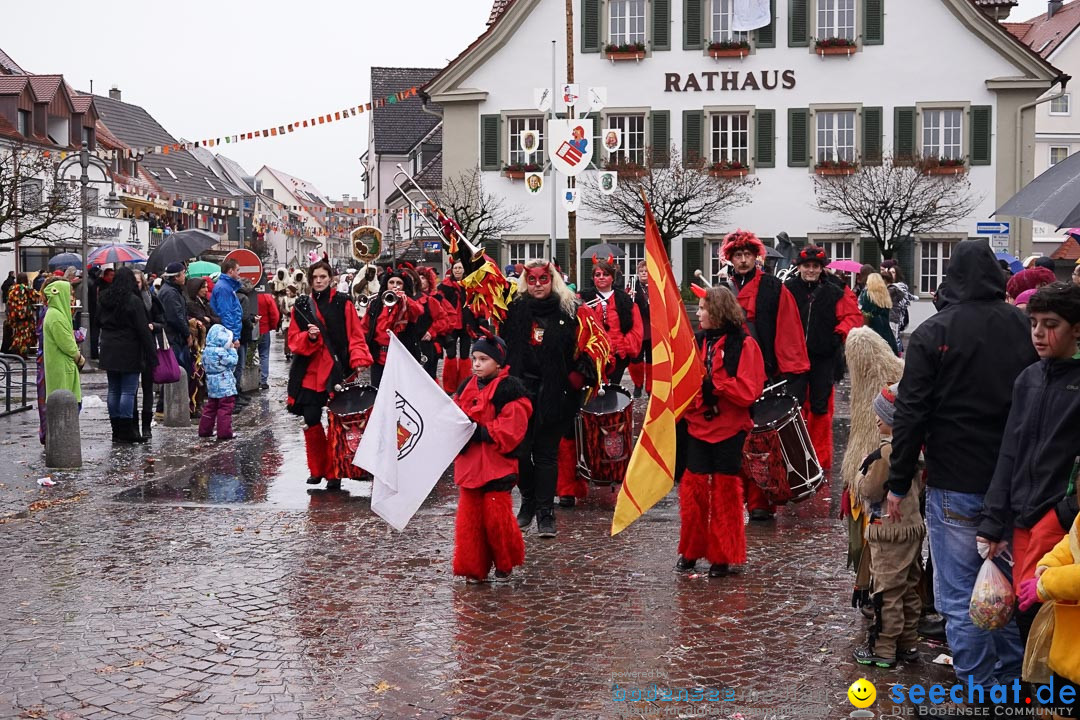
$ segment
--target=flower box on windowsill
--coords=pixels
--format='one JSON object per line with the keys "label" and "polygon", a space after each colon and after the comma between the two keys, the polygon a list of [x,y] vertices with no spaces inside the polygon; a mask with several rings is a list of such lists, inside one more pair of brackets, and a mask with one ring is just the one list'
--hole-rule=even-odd
{"label": "flower box on windowsill", "polygon": [[505,178],[512,180],[524,179],[527,174],[533,172],[538,172],[542,171],[542,166],[535,164],[516,164],[512,165],[504,166],[502,172]]}
{"label": "flower box on windowsill", "polygon": [[965,164],[959,164],[957,165],[938,165],[925,168],[924,174],[931,176],[949,176],[966,174],[968,170]]}
{"label": "flower box on windowsill", "polygon": [[504,171],[504,176],[509,179],[514,180],[524,179],[526,172],[523,170],[516,170],[518,169],[511,170],[509,169]]}
{"label": "flower box on windowsill", "polygon": [[736,48],[721,48],[713,49],[711,48],[707,50],[708,56],[714,59],[741,58],[748,56],[750,52],[749,48],[741,47]]}
{"label": "flower box on windowsill", "polygon": [[709,173],[712,177],[723,178],[738,178],[748,175],[750,169],[743,167],[745,168],[710,168]]}
{"label": "flower box on windowsill", "polygon": [[857,43],[845,38],[826,38],[815,41],[815,50],[819,56],[845,55],[849,56],[857,51],[858,47]]}
{"label": "flower box on windowsill", "polygon": [[854,46],[832,46],[822,47],[818,46],[816,51],[819,56],[830,56],[841,55],[848,56],[853,54],[858,49]]}
{"label": "flower box on windowsill", "polygon": [[639,61],[645,58],[645,51],[642,50],[638,51],[606,51],[606,58],[613,62],[620,61]]}
{"label": "flower box on windowsill", "polygon": [[814,171],[817,175],[824,176],[842,176],[855,174],[858,170],[858,166],[848,164],[840,165],[827,164],[815,166]]}
{"label": "flower box on windowsill", "polygon": [[649,169],[643,166],[631,163],[609,163],[605,165],[605,170],[612,171],[616,171],[621,178],[640,178],[649,174]]}

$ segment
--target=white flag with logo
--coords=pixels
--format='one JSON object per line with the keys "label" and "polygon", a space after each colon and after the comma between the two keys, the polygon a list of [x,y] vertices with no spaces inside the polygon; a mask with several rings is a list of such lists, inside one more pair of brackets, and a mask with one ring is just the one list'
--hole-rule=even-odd
{"label": "white flag with logo", "polygon": [[732,20],[731,27],[733,31],[750,31],[769,25],[772,21],[772,13],[770,0],[734,0]]}
{"label": "white flag with logo", "polygon": [[472,435],[475,425],[435,382],[395,336],[391,333],[385,368],[370,418],[354,457],[354,464],[371,472],[374,477],[371,501],[372,510],[399,531],[403,530],[443,473]]}

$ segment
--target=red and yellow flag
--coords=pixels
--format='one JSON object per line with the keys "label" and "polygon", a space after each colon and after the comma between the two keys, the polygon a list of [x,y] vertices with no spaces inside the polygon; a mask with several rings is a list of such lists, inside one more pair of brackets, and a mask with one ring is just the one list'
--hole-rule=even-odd
{"label": "red and yellow flag", "polygon": [[612,526],[612,535],[621,532],[667,494],[674,485],[675,453],[676,443],[675,424],[701,390],[703,371],[690,323],[651,209],[646,201],[645,206],[646,231],[645,238],[649,299],[651,310],[652,366],[652,390],[643,426],[630,460],[626,476],[618,496]]}

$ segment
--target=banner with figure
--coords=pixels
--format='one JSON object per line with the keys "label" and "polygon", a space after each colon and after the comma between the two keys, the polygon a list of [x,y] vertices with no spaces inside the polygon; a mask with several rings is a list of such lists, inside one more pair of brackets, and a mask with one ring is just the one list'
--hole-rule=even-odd
{"label": "banner with figure", "polygon": [[665,496],[674,485],[676,443],[675,424],[702,389],[703,371],[691,326],[650,206],[645,202],[645,238],[652,345],[653,388],[642,428],[617,499],[611,534],[619,533]]}
{"label": "banner with figure", "polygon": [[425,371],[392,332],[385,368],[370,418],[354,457],[354,464],[367,470],[374,476],[371,501],[372,510],[399,531],[403,530],[443,473],[472,435],[475,426]]}

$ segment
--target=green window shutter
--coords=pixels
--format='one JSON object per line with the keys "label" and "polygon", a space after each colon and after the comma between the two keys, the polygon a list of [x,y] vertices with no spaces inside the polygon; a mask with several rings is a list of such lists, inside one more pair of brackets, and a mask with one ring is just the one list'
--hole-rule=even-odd
{"label": "green window shutter", "polygon": [[501,170],[502,160],[500,143],[502,122],[499,114],[481,115],[481,170],[490,171],[496,171]]}
{"label": "green window shutter", "polygon": [[560,269],[564,272],[568,272],[569,266],[567,261],[568,241],[556,239],[555,259]]}
{"label": "green window shutter", "polygon": [[788,0],[788,47],[809,47],[809,15],[808,0]]}
{"label": "green window shutter", "polygon": [[700,269],[708,277],[710,268],[704,266],[704,240],[700,237],[689,237],[683,236],[682,268],[683,272],[683,284],[688,286],[695,280],[694,271]]}
{"label": "green window shutter", "polygon": [[754,164],[755,168],[775,168],[775,109],[756,109],[755,114],[755,155]]}
{"label": "green window shutter", "polygon": [[671,146],[670,135],[670,110],[653,110],[650,114],[650,136],[652,156],[652,166],[657,167],[667,167],[670,162],[670,150]]}
{"label": "green window shutter", "polygon": [[[592,258],[581,258],[579,265],[579,271],[577,281],[577,288],[579,292],[584,289],[592,287],[591,283],[592,267]],[[580,259],[582,253],[589,247],[599,244],[600,240],[595,238],[589,239],[578,238],[578,255]]]}
{"label": "green window shutter", "polygon": [[884,0],[864,0],[863,7],[863,37],[862,41],[864,45],[881,45],[884,41]]}
{"label": "green window shutter", "polygon": [[992,158],[992,106],[971,106],[970,111],[970,156],[969,161],[971,165],[990,165]]}
{"label": "green window shutter", "polygon": [[592,146],[594,150],[590,164],[591,167],[602,168],[603,164],[601,148],[602,144],[601,136],[603,119],[600,113],[597,112],[592,115]]}
{"label": "green window shutter", "polygon": [[704,22],[704,0],[683,0],[683,50],[703,50],[705,33]]}
{"label": "green window shutter", "polygon": [[598,53],[600,49],[600,0],[581,0],[581,53]]}
{"label": "green window shutter", "polygon": [[652,0],[652,42],[651,46],[654,51],[671,49],[670,0]]}
{"label": "green window shutter", "polygon": [[809,167],[809,110],[805,108],[788,108],[788,167]]}
{"label": "green window shutter", "polygon": [[859,262],[863,264],[867,264],[871,265],[875,268],[879,268],[881,259],[880,249],[876,240],[872,238],[861,238],[859,242]]}
{"label": "green window shutter", "polygon": [[756,35],[755,44],[757,48],[774,48],[776,45],[776,0],[770,0],[770,8],[772,20],[770,24],[755,31]]}
{"label": "green window shutter", "polygon": [[916,150],[915,134],[916,124],[916,107],[895,107],[894,112],[894,131],[893,154],[895,160],[910,161],[914,159]]}
{"label": "green window shutter", "polygon": [[915,243],[913,238],[908,237],[900,239],[894,256],[897,260],[906,283],[911,287],[913,282],[914,274]]}
{"label": "green window shutter", "polygon": [[690,165],[700,162],[704,159],[704,113],[700,110],[684,110],[683,115],[683,145],[682,149],[684,165]]}
{"label": "green window shutter", "polygon": [[862,112],[862,164],[867,165],[882,165],[883,143],[883,107],[863,107]]}
{"label": "green window shutter", "polygon": [[489,240],[482,243],[484,252],[493,259],[498,267],[503,267],[503,260],[501,256],[500,249],[501,243],[497,240]]}

